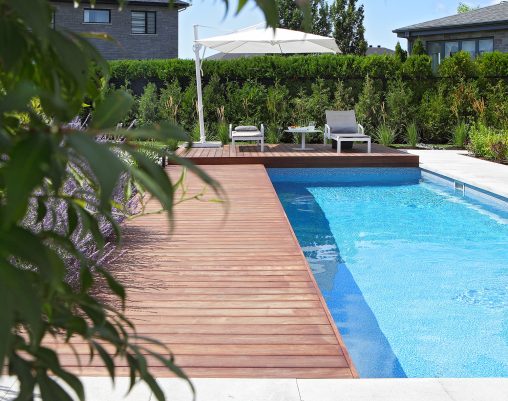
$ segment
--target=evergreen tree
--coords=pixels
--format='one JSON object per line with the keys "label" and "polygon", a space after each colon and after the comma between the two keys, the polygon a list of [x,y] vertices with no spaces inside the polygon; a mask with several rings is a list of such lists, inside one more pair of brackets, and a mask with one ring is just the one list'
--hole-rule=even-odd
{"label": "evergreen tree", "polygon": [[[297,4],[296,0],[278,0],[277,2],[279,17],[279,27],[282,28],[294,30],[300,30],[304,29],[304,19],[302,9]],[[309,29],[310,33],[325,36],[329,36],[331,33],[331,29],[329,15],[329,6],[325,0],[310,0],[310,16],[311,20]]]}
{"label": "evergreen tree", "polygon": [[411,55],[425,55],[427,54],[424,46],[423,43],[420,38],[417,38],[414,43],[412,47]]}
{"label": "evergreen tree", "polygon": [[341,52],[345,54],[350,54],[365,55],[367,48],[367,43],[365,39],[365,29],[363,24],[364,20],[364,5],[357,6],[357,0],[335,0],[330,8],[330,16],[333,35]]}
{"label": "evergreen tree", "polygon": [[398,41],[395,50],[395,57],[399,59],[401,62],[405,62],[407,58],[407,51],[403,50],[399,42]]}
{"label": "evergreen tree", "polygon": [[328,3],[324,0],[313,0],[312,8],[313,20],[312,33],[323,36],[330,36],[332,31],[330,20],[330,9]]}
{"label": "evergreen tree", "polygon": [[277,4],[279,17],[279,27],[281,28],[295,30],[301,30],[303,23],[303,13],[297,5],[295,0],[277,0]]}

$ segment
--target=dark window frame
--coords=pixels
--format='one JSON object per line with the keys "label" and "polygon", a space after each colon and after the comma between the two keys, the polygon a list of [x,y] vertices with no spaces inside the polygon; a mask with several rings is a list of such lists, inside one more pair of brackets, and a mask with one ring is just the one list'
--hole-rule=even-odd
{"label": "dark window frame", "polygon": [[[111,9],[93,8],[84,8],[83,11],[83,23],[86,24],[111,24]],[[87,11],[107,11],[108,13],[108,22],[89,22],[85,21],[86,10]]]}
{"label": "dark window frame", "polygon": [[494,50],[494,37],[488,36],[490,37],[469,38],[459,39],[437,40],[427,40],[426,46],[428,49],[428,43],[438,43],[441,47],[441,61],[448,57],[445,56],[445,42],[458,42],[459,46],[459,51],[462,51],[462,42],[475,41],[475,58],[480,57],[479,46],[479,42],[482,40],[491,40],[493,45],[493,52]]}
{"label": "dark window frame", "polygon": [[[157,33],[157,13],[156,11],[136,10],[131,10],[131,34],[134,35],[156,35]],[[133,32],[132,19],[133,13],[143,13],[144,15],[144,28],[145,28],[143,33]],[[154,31],[152,32],[148,32],[148,28],[147,19],[148,14],[153,14],[154,16]]]}

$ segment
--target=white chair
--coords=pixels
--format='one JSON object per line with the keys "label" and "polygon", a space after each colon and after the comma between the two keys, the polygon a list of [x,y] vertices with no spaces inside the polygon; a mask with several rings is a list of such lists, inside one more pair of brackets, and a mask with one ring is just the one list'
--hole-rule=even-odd
{"label": "white chair", "polygon": [[365,135],[364,128],[362,125],[357,123],[354,110],[350,110],[348,111],[326,111],[326,118],[327,122],[325,125],[324,138],[324,142],[326,145],[328,139],[335,140],[337,143],[337,153],[341,152],[343,142],[350,142],[352,147],[353,142],[367,142],[368,153],[371,153],[371,137]]}
{"label": "white chair", "polygon": [[264,126],[262,123],[259,130],[256,126],[238,126],[233,129],[232,123],[229,126],[229,136],[232,142],[232,146],[235,146],[235,141],[255,141],[260,143],[261,152],[264,152]]}

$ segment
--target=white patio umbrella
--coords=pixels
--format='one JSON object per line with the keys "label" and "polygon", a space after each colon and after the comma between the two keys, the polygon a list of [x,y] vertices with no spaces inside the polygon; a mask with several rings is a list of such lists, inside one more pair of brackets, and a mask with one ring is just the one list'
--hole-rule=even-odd
{"label": "white patio umbrella", "polygon": [[198,39],[198,26],[194,25],[194,32],[195,36],[194,45],[196,72],[196,77],[198,104],[198,109],[200,132],[200,141],[196,146],[217,146],[218,144],[207,143],[204,124],[202,92],[201,75],[201,63],[200,50],[205,47],[225,53],[281,54],[300,53],[338,53],[340,52],[333,38],[321,36],[293,30],[252,27],[229,34],[203,39]]}

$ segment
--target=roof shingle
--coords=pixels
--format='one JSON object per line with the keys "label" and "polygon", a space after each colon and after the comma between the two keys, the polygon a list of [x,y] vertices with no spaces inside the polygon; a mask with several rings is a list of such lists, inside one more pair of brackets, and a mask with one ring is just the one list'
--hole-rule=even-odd
{"label": "roof shingle", "polygon": [[463,26],[468,26],[484,24],[497,24],[505,22],[508,22],[508,1],[503,1],[498,4],[477,9],[467,12],[433,20],[412,25],[396,29],[393,32],[397,33],[444,28],[449,28]]}

